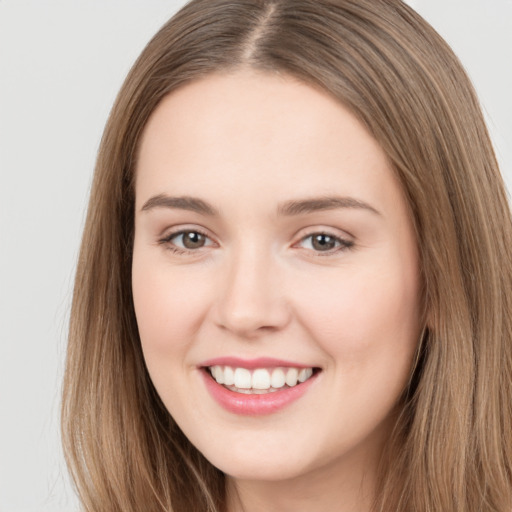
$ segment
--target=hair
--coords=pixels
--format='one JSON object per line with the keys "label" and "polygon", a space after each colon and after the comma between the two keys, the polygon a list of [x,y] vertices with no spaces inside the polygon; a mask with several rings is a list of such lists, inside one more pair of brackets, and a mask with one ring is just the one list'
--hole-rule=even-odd
{"label": "hair", "polygon": [[225,511],[225,476],[202,456],[179,429],[157,395],[144,364],[132,300],[131,265],[134,224],[134,182],[138,147],[146,122],[162,98],[178,88],[213,73],[227,73],[244,68],[289,75],[331,94],[359,119],[384,150],[407,197],[420,251],[426,326],[408,386],[401,400],[401,413],[382,459],[375,511],[420,512],[510,512],[512,506],[512,224],[506,193],[476,95],[461,65],[447,44],[419,15],[399,0],[193,0],[178,12],[150,41],[129,73],[114,104],[100,146],[77,269],[72,308],[62,410],[62,433],[67,461],[85,512]]}

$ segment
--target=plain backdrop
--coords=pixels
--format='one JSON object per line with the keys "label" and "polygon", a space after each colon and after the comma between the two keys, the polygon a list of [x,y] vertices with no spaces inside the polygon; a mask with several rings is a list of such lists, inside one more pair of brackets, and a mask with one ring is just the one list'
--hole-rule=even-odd
{"label": "plain backdrop", "polygon": [[[59,438],[59,413],[60,391],[73,277],[94,161],[103,127],[115,96],[130,66],[152,35],[184,2],[180,0],[0,0],[0,512],[75,512],[78,508],[63,462]],[[512,0],[410,0],[411,4],[446,38],[464,63],[480,95],[508,187],[512,187]]]}

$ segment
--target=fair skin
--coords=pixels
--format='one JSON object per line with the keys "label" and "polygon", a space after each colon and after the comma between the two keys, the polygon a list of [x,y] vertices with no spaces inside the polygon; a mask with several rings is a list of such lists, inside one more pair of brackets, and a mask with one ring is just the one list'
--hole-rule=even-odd
{"label": "fair skin", "polygon": [[[315,512],[363,512],[371,509],[379,457],[391,431],[399,397],[407,383],[420,329],[420,285],[418,255],[412,222],[401,189],[382,150],[355,117],[329,95],[289,77],[244,70],[210,76],[169,94],[152,114],[143,134],[137,166],[135,232],[133,259],[133,295],[142,346],[149,373],[162,400],[185,434],[207,459],[228,476],[229,512]],[[215,383],[204,363],[217,358],[236,358],[242,362],[271,357],[264,365],[270,376],[280,364],[314,369],[313,376],[295,388],[306,391],[282,407],[255,412],[227,408],[216,399],[211,389],[245,400],[249,394]],[[291,201],[337,199],[291,207]],[[201,204],[168,198],[200,198]]]}

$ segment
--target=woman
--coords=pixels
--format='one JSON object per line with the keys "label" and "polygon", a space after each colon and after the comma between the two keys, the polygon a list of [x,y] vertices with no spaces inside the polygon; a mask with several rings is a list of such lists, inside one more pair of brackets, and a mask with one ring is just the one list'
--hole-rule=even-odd
{"label": "woman", "polygon": [[459,511],[508,511],[512,506],[512,333],[510,300],[512,227],[506,195],[474,91],[452,51],[418,15],[400,1],[305,0],[193,0],[151,40],[129,74],[111,114],[100,149],[75,286],[63,409],[63,433],[69,464],[86,510],[254,511],[258,510]]}

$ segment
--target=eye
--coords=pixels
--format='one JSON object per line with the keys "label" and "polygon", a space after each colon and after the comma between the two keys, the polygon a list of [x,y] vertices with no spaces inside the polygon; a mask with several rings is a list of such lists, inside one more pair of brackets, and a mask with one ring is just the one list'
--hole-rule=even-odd
{"label": "eye", "polygon": [[310,249],[316,252],[331,254],[348,249],[354,246],[354,242],[326,233],[320,232],[311,234],[301,239],[299,245],[306,249]]}
{"label": "eye", "polygon": [[194,251],[201,248],[213,245],[212,241],[206,234],[196,230],[180,230],[180,231],[172,233],[160,240],[159,243],[167,246],[167,248],[177,253],[185,253]]}

